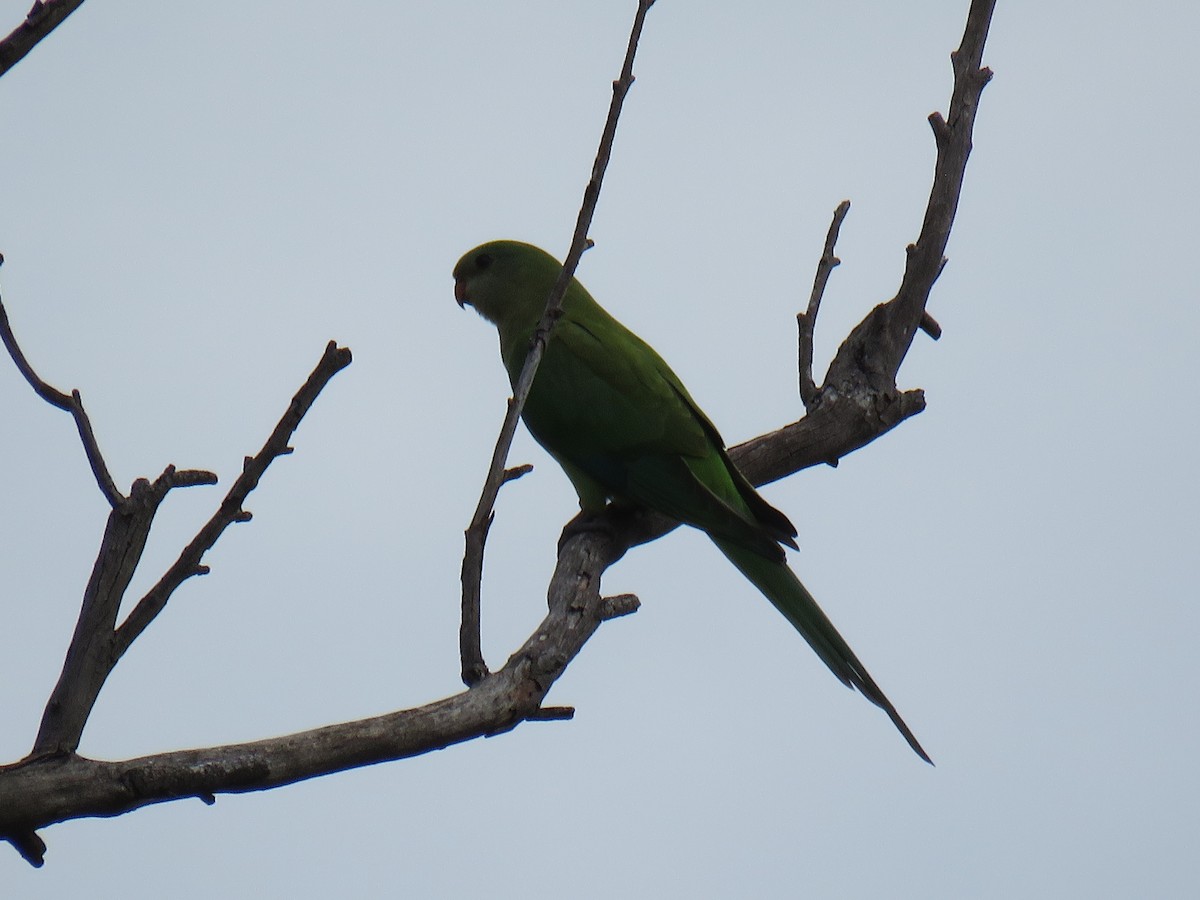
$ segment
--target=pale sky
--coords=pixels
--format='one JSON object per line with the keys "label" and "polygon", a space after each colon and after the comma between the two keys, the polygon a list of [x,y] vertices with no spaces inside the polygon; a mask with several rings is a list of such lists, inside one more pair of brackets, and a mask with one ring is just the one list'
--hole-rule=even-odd
{"label": "pale sky", "polygon": [[[1194,842],[1200,827],[1196,425],[1192,363],[1200,322],[1194,243],[1200,186],[1193,62],[1200,6],[999,1],[984,60],[996,73],[983,98],[959,216],[929,308],[945,329],[938,344],[919,334],[899,381],[925,390],[929,409],[833,468],[806,471],[763,491],[800,526],[794,566],[938,763],[921,764],[880,711],[844,687],[701,534],[679,532],[633,552],[606,575],[605,592],[637,592],[642,611],[604,625],[549,696],[578,715],[429,755],[256,794],[183,801],[45,828],[46,866],[37,871],[0,844],[0,893],[14,897],[413,897],[882,898],[1196,897]],[[421,704],[459,691],[457,641],[461,544],[508,396],[492,327],[454,304],[449,271],[461,253],[487,238],[514,237],[565,253],[627,36],[634,2],[178,3],[91,0],[0,81],[0,289],[28,358],[59,389],[79,388],[119,486],[174,465],[217,470],[224,485],[171,494],[130,597],[152,585],[265,437],[332,337],[355,352],[247,504],[255,520],[232,529],[115,670],[84,733],[83,754],[107,759],[262,738]],[[661,351],[731,443],[798,419],[794,313],[804,307],[833,207],[852,200],[817,332],[818,367],[868,309],[893,295],[923,212],[935,151],[926,116],[945,107],[968,1],[829,4],[659,1],[650,16],[580,278],[603,304]],[[38,400],[5,358],[0,363],[4,489],[0,761],[25,755],[60,666],[107,514],[68,416]],[[497,668],[541,620],[558,530],[574,512],[574,492],[554,463],[523,433],[511,458],[536,470],[502,492],[485,571],[484,653]],[[0,32],[18,25],[30,1],[0,0]]]}

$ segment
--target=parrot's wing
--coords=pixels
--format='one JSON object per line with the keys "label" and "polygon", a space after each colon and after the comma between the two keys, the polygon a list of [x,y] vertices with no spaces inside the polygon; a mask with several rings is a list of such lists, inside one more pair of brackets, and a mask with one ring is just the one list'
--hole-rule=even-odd
{"label": "parrot's wing", "polygon": [[[539,401],[532,411],[527,406],[527,420],[536,436],[556,453],[617,494],[742,545],[772,559],[783,559],[777,541],[794,546],[795,529],[787,518],[764,501],[729,459],[717,429],[699,408],[675,374],[652,348],[597,307],[588,316],[568,315],[557,326],[543,362],[547,383],[538,386]],[[547,401],[558,410],[558,417],[546,413]]]}

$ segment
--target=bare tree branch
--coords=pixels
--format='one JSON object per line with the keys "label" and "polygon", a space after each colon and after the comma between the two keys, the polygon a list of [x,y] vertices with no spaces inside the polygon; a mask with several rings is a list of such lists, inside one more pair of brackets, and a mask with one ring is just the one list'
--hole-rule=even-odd
{"label": "bare tree branch", "polygon": [[84,727],[101,689],[115,662],[112,653],[112,635],[120,603],[139,563],[156,511],[169,490],[176,485],[174,468],[169,466],[153,483],[141,478],[135,482],[129,499],[110,512],[101,547],[85,592],[81,610],[59,679],[46,706],[32,753],[36,755],[71,752],[77,748]]}
{"label": "bare tree branch", "polygon": [[624,100],[634,81],[633,65],[645,17],[654,0],[639,0],[620,76],[613,84],[613,95],[589,181],[586,185],[571,244],[561,272],[548,297],[542,319],[535,330],[528,355],[508,406],[478,504],[465,534],[465,550],[461,572],[462,594],[462,612],[460,630],[461,673],[464,684],[470,686],[488,674],[488,669],[481,650],[480,619],[482,570],[487,534],[494,517],[494,507],[500,487],[507,480],[504,468],[518,422],[551,331],[561,312],[561,303],[583,253],[590,245],[588,233],[598,200]]}
{"label": "bare tree branch", "polygon": [[597,568],[596,548],[577,543],[562,559],[551,595],[579,597],[579,602],[556,602],[541,625],[499,672],[489,675],[465,692],[418,708],[251,743],[168,753],[119,762],[96,761],[73,754],[29,758],[0,770],[0,836],[28,849],[36,837],[36,828],[75,817],[116,815],[154,803],[186,797],[210,798],[216,794],[262,790],[350,768],[417,755],[477,737],[502,733],[529,719],[565,717],[563,708],[540,713],[542,698],[606,617],[629,606],[629,600],[601,598],[593,582],[569,573],[576,565],[582,572]]}
{"label": "bare tree branch", "polygon": [[[421,707],[251,743],[173,752],[118,762],[91,760],[72,753],[29,758],[0,770],[0,834],[36,865],[45,849],[35,829],[76,817],[116,815],[153,803],[193,796],[211,804],[216,794],[262,790],[345,769],[420,754],[466,740],[510,730],[524,721],[567,716],[566,708],[543,708],[545,695],[604,620],[637,609],[635,596],[600,597],[599,585],[604,571],[631,547],[662,535],[676,524],[651,512],[608,512],[611,528],[573,532],[562,544],[548,591],[549,612],[539,627],[498,672],[484,675],[466,691]],[[962,183],[975,109],[989,73],[978,66],[994,2],[973,0],[961,49],[954,56],[955,85],[947,120],[935,119],[939,158],[925,222],[897,297],[871,311],[842,344],[806,417],[730,450],[730,456],[751,481],[760,485],[817,463],[831,463],[880,436],[925,406],[921,391],[897,391],[894,377],[924,313],[924,304],[938,273]],[[139,491],[152,498],[153,484]]]}
{"label": "bare tree branch", "polygon": [[819,308],[831,271],[841,263],[834,252],[841,225],[850,207],[850,200],[844,200],[836,207],[827,235],[823,251],[819,261],[806,312],[797,314],[799,389],[803,404],[808,411],[815,405],[819,392],[812,375],[814,329]]}
{"label": "bare tree branch", "polygon": [[43,713],[41,725],[31,755],[40,756],[73,753],[78,747],[84,728],[105,681],[125,651],[163,608],[175,588],[190,576],[208,572],[200,561],[230,523],[250,520],[242,505],[274,458],[292,452],[287,441],[328,380],[350,362],[350,353],[331,342],[314,370],[257,456],[246,459],[243,471],[213,515],[162,578],[137,605],[120,628],[115,628],[119,607],[138,564],[159,505],[172,488],[217,483],[214,473],[191,470],[177,471],[171,465],[153,482],[138,478],[128,499],[112,510],[60,677]]}
{"label": "bare tree branch", "polygon": [[[231,523],[249,521],[250,515],[241,506],[274,459],[292,452],[287,442],[327,382],[351,361],[350,351],[330,342],[316,368],[296,395],[258,455],[246,459],[243,470],[217,510],[157,584],[140,601],[119,629],[115,625],[121,601],[138,565],[158,507],[172,488],[216,483],[215,474],[198,470],[178,471],[171,465],[153,482],[138,478],[130,494],[112,509],[60,677],[44,711],[41,726],[29,757],[15,767],[0,769],[0,779],[41,759],[71,760],[102,687],[121,656],[164,607],[173,591],[190,576],[208,572],[201,559]],[[25,858],[38,865],[46,847],[34,830],[43,823],[35,816],[27,825],[19,822],[0,830]],[[39,395],[56,406],[62,395],[37,379],[12,335],[0,305],[0,330],[11,355]]]}
{"label": "bare tree branch", "polygon": [[100,450],[88,416],[84,409],[79,391],[74,389],[69,396],[51,386],[38,376],[23,354],[12,330],[2,300],[0,300],[0,339],[19,370],[38,396],[46,402],[73,415],[88,461],[98,485],[111,507],[117,509],[125,503],[126,499],[116,487]]}
{"label": "bare tree branch", "polygon": [[161,611],[176,588],[193,575],[207,574],[207,568],[201,564],[202,557],[216,542],[230,524],[250,521],[251,514],[243,509],[243,504],[274,460],[293,451],[288,443],[304,416],[320,393],[337,372],[349,365],[352,359],[350,351],[330,341],[320,361],[296,395],[260,451],[253,457],[245,457],[242,472],[233,484],[218,508],[163,576],[137,604],[113,636],[113,665]]}
{"label": "bare tree branch", "polygon": [[[183,798],[266,789],[354,767],[414,756],[477,737],[501,733],[539,716],[542,699],[603,621],[635,610],[638,600],[631,595],[603,598],[598,590],[601,574],[631,546],[657,538],[677,524],[655,514],[641,513],[628,520],[616,519],[613,531],[581,532],[564,542],[548,594],[550,611],[538,628],[500,671],[486,676],[465,692],[418,708],[250,743],[168,753],[119,762],[96,761],[72,754],[31,758],[0,770],[0,834],[25,847],[41,827],[71,818],[118,815],[150,804]],[[785,429],[730,451],[737,465],[757,484],[780,458],[799,459],[794,449],[779,452],[772,447],[788,437]],[[814,433],[803,466],[842,456],[854,448]]]}
{"label": "bare tree branch", "polygon": [[0,77],[29,53],[35,45],[43,39],[83,3],[83,0],[36,0],[23,22],[0,42]]}
{"label": "bare tree branch", "polygon": [[864,389],[874,393],[894,392],[896,375],[916,331],[926,319],[927,330],[938,336],[940,329],[924,311],[931,290],[945,263],[944,254],[957,208],[972,141],[974,119],[983,88],[991,77],[991,72],[980,65],[995,0],[972,0],[962,44],[951,56],[955,78],[948,115],[945,119],[937,112],[928,117],[934,132],[937,154],[932,186],[919,238],[907,248],[907,266],[897,296],[875,308],[843,342],[827,374],[824,391],[857,393]]}

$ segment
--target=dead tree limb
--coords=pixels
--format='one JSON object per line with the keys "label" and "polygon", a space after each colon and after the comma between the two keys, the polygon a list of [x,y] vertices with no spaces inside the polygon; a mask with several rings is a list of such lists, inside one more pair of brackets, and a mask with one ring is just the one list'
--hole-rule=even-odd
{"label": "dead tree limb", "polygon": [[[252,743],[179,751],[118,762],[92,760],[70,752],[29,757],[0,771],[0,834],[36,865],[45,849],[36,829],[78,817],[117,815],[146,805],[190,796],[212,803],[216,795],[266,789],[354,767],[417,755],[473,738],[505,732],[525,721],[566,716],[564,709],[544,710],[542,700],[603,620],[635,610],[637,598],[600,596],[602,573],[634,545],[655,539],[675,524],[651,513],[611,517],[612,529],[579,531],[563,542],[548,592],[549,612],[536,631],[499,671],[482,676],[468,690],[425,706]],[[908,264],[898,295],[872,310],[843,342],[804,418],[732,449],[729,454],[753,483],[764,484],[818,463],[834,463],[924,408],[923,392],[898,390],[895,377],[915,333],[922,326],[928,294],[943,265],[943,255],[960,194],[977,102],[990,74],[980,63],[994,0],[973,0],[962,45],[953,56],[955,81],[947,117],[931,116],[938,152],[934,182],[920,236],[909,251]],[[133,491],[131,497],[154,503],[155,483]],[[126,526],[135,539],[142,525],[133,521]],[[107,580],[118,582],[123,571],[116,565]]]}
{"label": "dead tree limb", "polygon": [[87,458],[98,486],[111,507],[115,509],[123,505],[127,499],[117,488],[105,462],[78,390],[73,390],[70,395],[56,389],[40,378],[26,359],[14,335],[5,310],[0,302],[0,339],[19,371],[40,398],[51,405],[70,413],[74,420]]}
{"label": "dead tree limb", "polygon": [[834,252],[842,223],[850,207],[850,200],[844,200],[835,209],[818,266],[806,311],[797,314],[798,334],[798,371],[800,396],[806,410],[811,410],[820,395],[813,378],[813,341],[817,315],[832,270],[841,263]]}
{"label": "dead tree limb", "polygon": [[[200,560],[230,524],[251,519],[242,505],[273,460],[292,451],[287,442],[329,379],[351,362],[350,351],[330,343],[314,371],[296,395],[259,454],[246,459],[243,470],[216,511],[155,586],[136,605],[120,628],[116,623],[121,602],[137,568],[158,508],[171,489],[216,483],[216,474],[201,470],[179,470],[170,465],[152,482],[144,478],[136,479],[128,496],[122,495],[113,484],[76,390],[69,397],[37,376],[17,342],[2,302],[0,302],[0,338],[18,369],[43,400],[72,414],[99,485],[112,507],[94,567],[85,590],[79,616],[58,681],[46,705],[31,754],[17,766],[0,769],[0,782],[6,782],[11,771],[24,771],[41,759],[69,763],[75,757],[84,729],[105,682],[124,652],[165,606],[172,593],[186,578],[208,572]],[[38,865],[46,848],[35,832],[41,824],[35,816],[32,821],[0,824],[0,836],[8,838],[25,858]]]}
{"label": "dead tree limb", "polygon": [[82,4],[84,0],[35,0],[24,21],[0,42],[0,77],[29,53],[37,43],[47,36],[63,21]]}

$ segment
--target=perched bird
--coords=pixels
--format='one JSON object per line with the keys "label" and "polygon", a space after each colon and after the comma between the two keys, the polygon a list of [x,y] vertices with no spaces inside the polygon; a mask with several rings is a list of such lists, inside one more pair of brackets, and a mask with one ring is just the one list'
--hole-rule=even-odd
{"label": "perched bird", "polygon": [[[661,356],[598,305],[577,279],[566,290],[561,317],[552,332],[521,417],[534,438],[556,459],[574,485],[584,512],[600,512],[609,500],[636,503],[703,530],[732,563],[750,580],[801,634],[838,679],[884,709],[915,752],[927,762],[932,762],[904,721],[787,563],[782,544],[795,548],[796,529],[784,514],[767,503],[730,460],[720,434]],[[453,270],[455,297],[460,306],[469,304],[498,328],[502,360],[515,386],[561,264],[545,251],[525,243],[503,240],[484,244],[463,255]]]}

